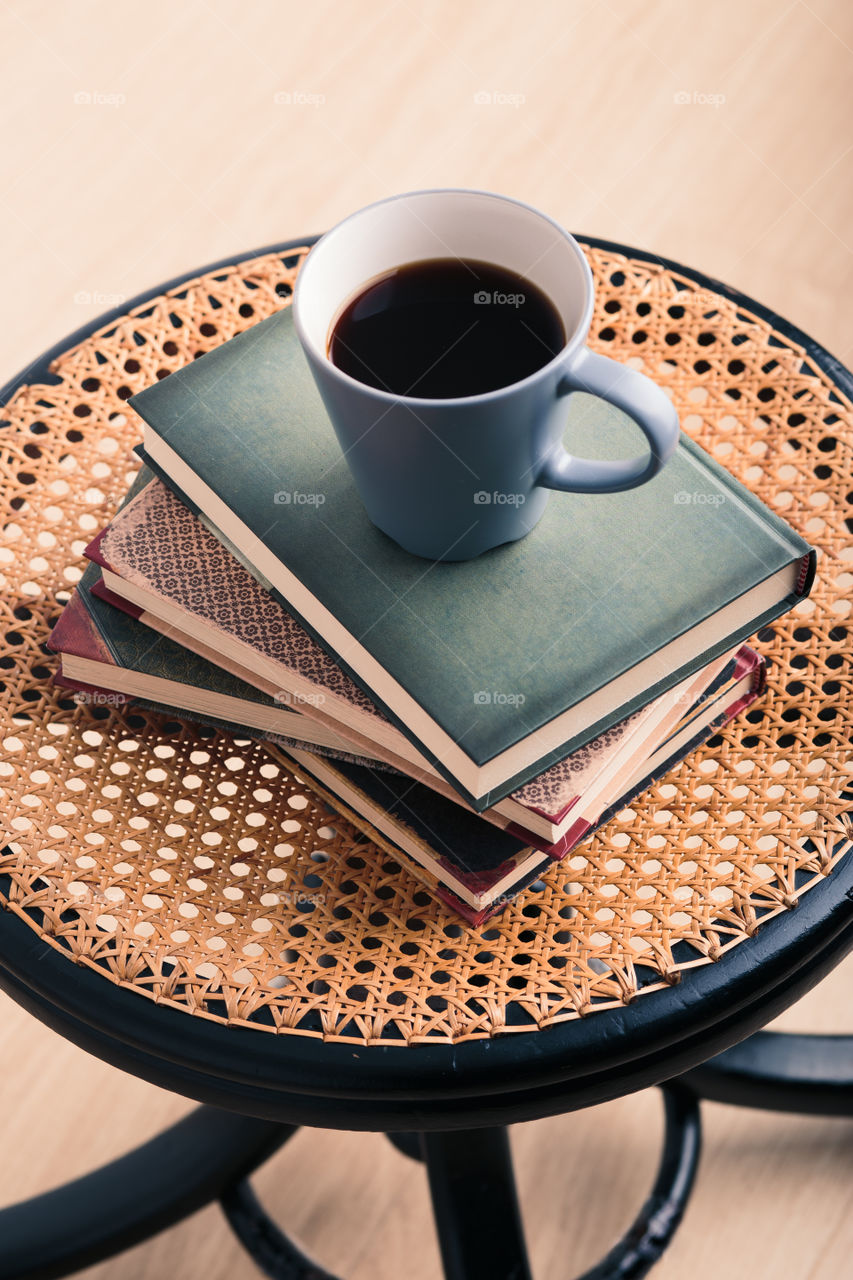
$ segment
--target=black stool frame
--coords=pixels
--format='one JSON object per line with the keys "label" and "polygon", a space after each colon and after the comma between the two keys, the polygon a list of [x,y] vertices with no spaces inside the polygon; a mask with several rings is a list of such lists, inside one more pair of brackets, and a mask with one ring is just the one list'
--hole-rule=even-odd
{"label": "black stool frame", "polygon": [[[820,1115],[853,1116],[853,1036],[785,1036],[758,1030],[817,983],[853,946],[853,852],[793,910],[765,921],[754,937],[708,965],[685,973],[677,987],[643,994],[629,1005],[535,1032],[537,1055],[528,1054],[529,1035],[521,1033],[458,1045],[376,1046],[356,1057],[346,1045],[225,1026],[158,1005],[61,954],[12,910],[0,910],[0,988],[47,1025],[89,1052],[128,1072],[204,1104],[182,1121],[124,1157],[64,1187],[0,1211],[0,1280],[50,1280],[95,1263],[158,1233],[213,1200],[219,1200],[230,1224],[264,1274],[284,1280],[335,1280],[284,1236],[255,1199],[247,1178],[303,1125],[386,1132],[398,1151],[425,1163],[447,1280],[526,1280],[530,1277],[505,1125],[582,1108],[652,1085],[663,1088],[665,1132],[660,1166],[652,1192],[626,1236],[582,1280],[626,1280],[646,1275],[674,1234],[691,1190],[700,1152],[699,1099]],[[743,295],[677,263],[589,237],[584,242],[637,259],[652,260],[738,302],[802,346],[848,395],[853,394],[853,377],[831,355],[792,325]],[[183,275],[123,304],[60,342],[0,391],[1,404],[23,383],[56,381],[48,367],[55,358],[113,319],[200,274],[235,264],[229,258]],[[256,250],[239,260],[290,252],[317,236]],[[10,883],[0,876],[0,909]]]}

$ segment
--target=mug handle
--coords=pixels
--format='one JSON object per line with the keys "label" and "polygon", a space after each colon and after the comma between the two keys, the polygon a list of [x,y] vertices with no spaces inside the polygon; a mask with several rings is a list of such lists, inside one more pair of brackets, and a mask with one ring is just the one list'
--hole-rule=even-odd
{"label": "mug handle", "polygon": [[596,395],[628,414],[646,435],[650,453],[625,460],[596,460],[573,457],[559,443],[546,460],[537,480],[538,484],[555,490],[585,493],[607,493],[627,490],[645,483],[659,472],[675,451],[679,437],[679,422],[675,406],[659,386],[643,374],[607,357],[594,353],[584,346],[571,360],[556,389],[556,394],[562,397],[578,389]]}

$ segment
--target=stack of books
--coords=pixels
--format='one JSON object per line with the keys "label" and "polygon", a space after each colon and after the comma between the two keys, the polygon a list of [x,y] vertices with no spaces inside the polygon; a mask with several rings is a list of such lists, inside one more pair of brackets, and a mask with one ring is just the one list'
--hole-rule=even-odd
{"label": "stack of books", "polygon": [[[797,534],[687,438],[655,481],[623,494],[554,496],[531,535],[466,563],[430,563],[409,555],[369,524],[285,309],[135,396],[129,403],[144,421],[143,469],[117,516],[86,550],[91,563],[50,639],[62,656],[60,680],[88,696],[135,700],[269,739],[324,798],[405,863],[466,919],[479,924],[761,694],[764,663],[745,642],[808,593],[815,554]],[[583,455],[631,453],[633,430],[622,414],[600,401],[577,393],[571,401],[567,446]]]}

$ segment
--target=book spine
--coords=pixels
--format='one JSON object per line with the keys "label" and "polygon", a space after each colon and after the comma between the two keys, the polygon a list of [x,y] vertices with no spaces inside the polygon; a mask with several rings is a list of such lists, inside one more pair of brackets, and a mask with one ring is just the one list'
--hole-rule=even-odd
{"label": "book spine", "polygon": [[816,550],[812,548],[807,554],[802,557],[800,570],[795,589],[795,593],[799,598],[808,596],[813,585],[816,572],[817,555]]}
{"label": "book spine", "polygon": [[86,605],[84,592],[76,589],[50,634],[47,641],[48,647],[56,652],[64,652],[112,666],[119,665],[113,648],[96,623]]}
{"label": "book spine", "polygon": [[118,595],[107,587],[102,578],[97,581],[91,588],[92,595],[138,620],[142,617],[144,611],[138,606]]}

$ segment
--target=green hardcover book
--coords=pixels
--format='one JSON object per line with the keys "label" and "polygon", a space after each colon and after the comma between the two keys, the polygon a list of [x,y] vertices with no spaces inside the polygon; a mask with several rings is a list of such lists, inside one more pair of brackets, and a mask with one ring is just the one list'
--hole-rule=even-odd
{"label": "green hardcover book", "polygon": [[[475,809],[486,808],[788,610],[811,587],[815,554],[798,535],[685,436],[670,464],[651,482],[630,492],[606,495],[555,494],[531,535],[469,562],[432,564],[406,553],[369,523],[285,309],[132,398],[130,404],[146,422],[144,457],[183,499],[203,514],[274,593]],[[577,393],[570,400],[565,438],[568,450],[590,456],[626,456],[634,451],[636,430],[620,412],[594,398]]]}

